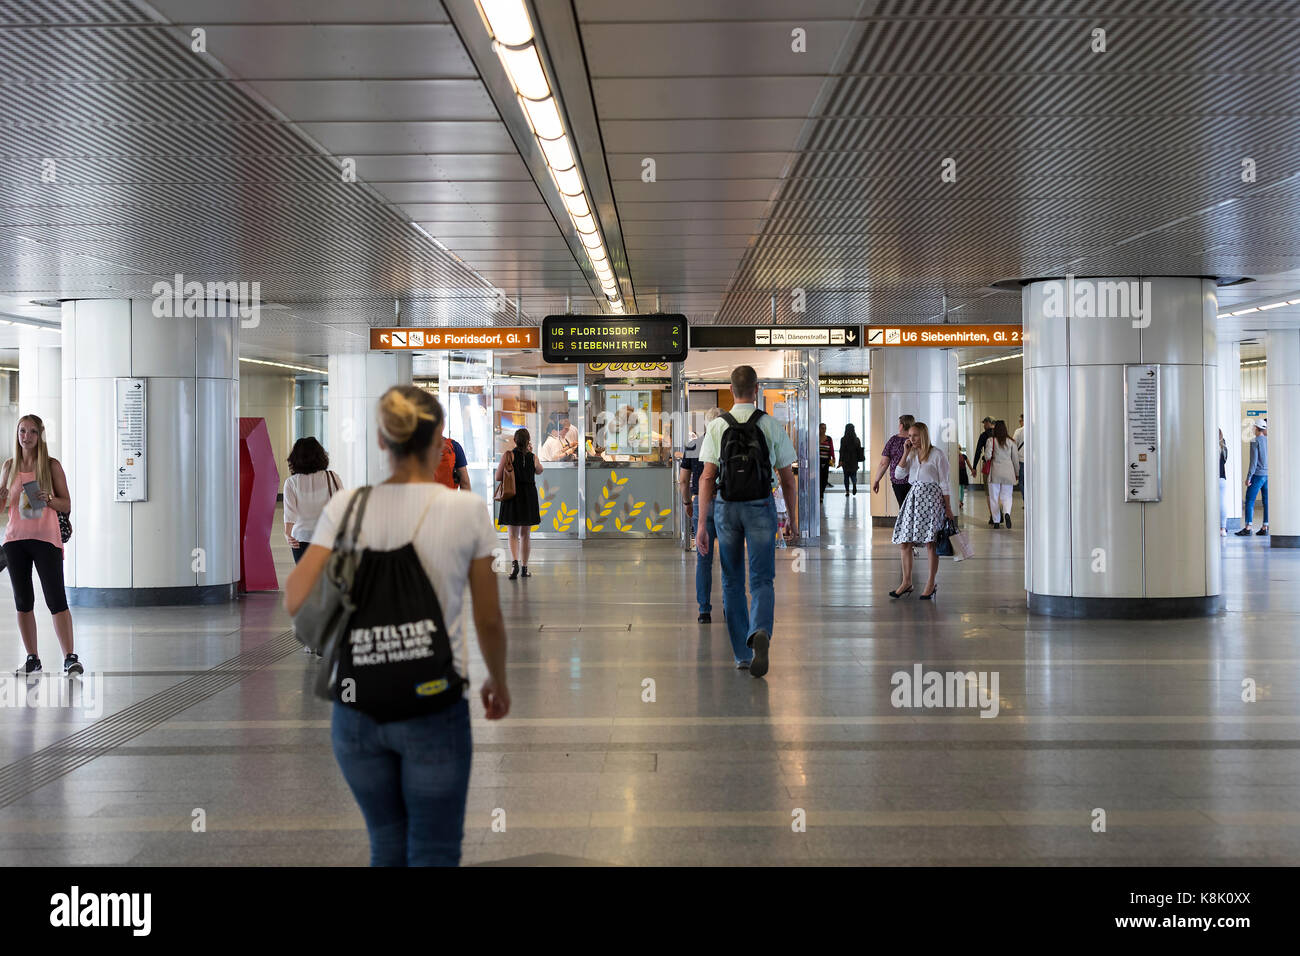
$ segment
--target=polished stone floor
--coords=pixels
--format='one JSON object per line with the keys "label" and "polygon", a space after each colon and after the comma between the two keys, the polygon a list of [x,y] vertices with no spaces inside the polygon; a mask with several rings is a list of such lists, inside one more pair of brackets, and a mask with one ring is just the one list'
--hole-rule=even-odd
{"label": "polished stone floor", "polygon": [[[899,569],[887,528],[871,530],[866,501],[831,493],[822,549],[779,552],[776,624],[771,673],[761,681],[733,669],[715,579],[715,625],[695,624],[693,559],[668,542],[540,546],[532,562],[535,578],[500,584],[510,634],[511,716],[491,725],[477,718],[463,862],[663,864],[1276,864],[1300,862],[1300,660],[1295,623],[1300,607],[1300,553],[1269,550],[1262,538],[1223,541],[1227,612],[1216,619],[1141,623],[1068,621],[1029,617],[1024,610],[1021,520],[1011,532],[971,522],[977,557],[942,567],[938,601],[890,600]],[[0,864],[356,865],[366,862],[366,832],[329,751],[327,706],[308,694],[310,660],[284,640],[288,622],[277,594],[256,594],[226,608],[74,611],[79,649],[89,665],[86,688],[100,690],[100,716],[74,708],[0,706]],[[891,705],[891,676],[924,669],[997,672],[997,716],[987,720],[970,708],[899,709]],[[7,586],[0,611],[13,665],[22,660]],[[46,666],[58,663],[48,616],[39,613]],[[1255,681],[1257,702],[1242,702],[1244,679]],[[287,549],[278,555],[282,576],[291,565]]]}

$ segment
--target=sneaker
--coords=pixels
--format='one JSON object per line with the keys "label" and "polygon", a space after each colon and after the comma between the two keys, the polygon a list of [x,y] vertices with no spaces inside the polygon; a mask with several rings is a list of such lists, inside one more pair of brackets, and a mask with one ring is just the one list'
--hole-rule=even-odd
{"label": "sneaker", "polygon": [[1005,525],[1007,529],[1012,529],[1012,521],[1011,516],[1012,515],[1008,514],[1004,516]]}
{"label": "sneaker", "polygon": [[80,661],[76,653],[70,653],[65,658],[63,665],[63,670],[64,676],[78,676],[84,674],[84,667]]}
{"label": "sneaker", "polygon": [[1252,532],[1249,526],[1247,526],[1236,532],[1235,531],[1235,536],[1251,536]]}
{"label": "sneaker", "polygon": [[991,527],[997,527],[997,523],[995,523],[991,516],[988,521],[988,525]]}
{"label": "sneaker", "polygon": [[1270,533],[1267,527],[1262,527],[1257,533],[1256,531],[1256,536],[1266,536]]}
{"label": "sneaker", "polygon": [[751,661],[738,661],[736,664],[736,668],[739,670],[746,670],[750,669]]}
{"label": "sneaker", "polygon": [[699,613],[697,620],[697,623],[706,624],[711,624],[711,613],[707,612]]}
{"label": "sneaker", "polygon": [[747,641],[747,645],[754,650],[754,656],[750,665],[750,672],[753,677],[762,677],[767,673],[769,666],[769,650],[770,638],[766,631],[761,629],[754,632]]}
{"label": "sneaker", "polygon": [[28,655],[24,665],[15,673],[28,675],[42,671],[42,665],[38,655]]}

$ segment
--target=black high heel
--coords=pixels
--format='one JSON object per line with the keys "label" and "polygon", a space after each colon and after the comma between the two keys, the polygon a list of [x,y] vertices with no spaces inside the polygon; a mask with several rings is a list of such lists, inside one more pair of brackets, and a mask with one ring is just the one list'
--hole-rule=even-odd
{"label": "black high heel", "polygon": [[937,593],[937,583],[934,588],[929,595],[923,594],[919,595],[919,600],[929,600],[933,598]]}
{"label": "black high heel", "polygon": [[906,588],[899,591],[892,590],[888,592],[891,598],[900,598],[905,595],[912,592],[915,589],[910,585]]}

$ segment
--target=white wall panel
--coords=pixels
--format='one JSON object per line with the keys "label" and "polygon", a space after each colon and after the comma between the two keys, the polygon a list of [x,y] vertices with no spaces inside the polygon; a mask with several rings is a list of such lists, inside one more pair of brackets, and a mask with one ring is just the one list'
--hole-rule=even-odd
{"label": "white wall panel", "polygon": [[[1142,597],[1142,536],[1141,505],[1126,503],[1124,428],[1123,367],[1114,365],[1071,366],[1069,430],[1073,484],[1071,498],[1072,530],[1069,555],[1073,570],[1073,595],[1084,597]],[[1099,548],[1105,563],[1105,572],[1093,570]]]}
{"label": "white wall panel", "polygon": [[149,377],[148,382],[147,410],[148,422],[147,434],[148,500],[129,504],[132,514],[132,544],[131,548],[132,586],[136,588],[191,587],[197,582],[191,568],[191,551],[195,546],[196,511],[195,379]]}

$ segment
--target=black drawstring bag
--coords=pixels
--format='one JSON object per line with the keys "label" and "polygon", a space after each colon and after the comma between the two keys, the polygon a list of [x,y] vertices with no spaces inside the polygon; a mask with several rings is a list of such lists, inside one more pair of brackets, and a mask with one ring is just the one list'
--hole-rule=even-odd
{"label": "black drawstring bag", "polygon": [[450,707],[462,698],[465,681],[455,671],[451,645],[439,600],[411,542],[388,552],[364,549],[353,581],[352,598],[356,607],[340,642],[336,661],[330,663],[332,699],[343,705],[353,707],[381,723],[427,715]]}

